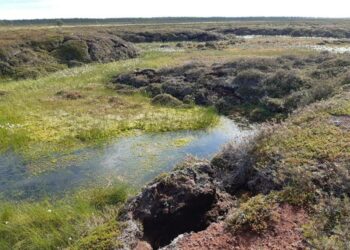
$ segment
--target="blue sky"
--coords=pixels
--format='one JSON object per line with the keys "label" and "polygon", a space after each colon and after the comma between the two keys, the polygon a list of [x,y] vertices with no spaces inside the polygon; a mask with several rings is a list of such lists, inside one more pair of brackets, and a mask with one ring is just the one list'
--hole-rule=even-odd
{"label": "blue sky", "polygon": [[205,0],[100,0],[96,1],[90,0],[0,0],[0,19],[21,19],[44,18],[65,18],[80,17],[97,18],[120,17],[144,17],[167,16],[300,16],[323,17],[350,17],[350,0],[334,0],[330,1],[320,0],[218,0],[211,1]]}

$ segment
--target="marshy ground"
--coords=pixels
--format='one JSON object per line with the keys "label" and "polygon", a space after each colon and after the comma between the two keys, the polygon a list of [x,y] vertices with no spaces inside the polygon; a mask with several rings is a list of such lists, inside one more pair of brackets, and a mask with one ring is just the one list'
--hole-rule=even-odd
{"label": "marshy ground", "polygon": [[[7,34],[0,42],[0,225],[0,249],[102,249],[125,248],[122,236],[128,225],[115,219],[127,198],[140,191],[140,187],[162,173],[154,182],[170,188],[181,187],[183,179],[192,181],[186,169],[196,165],[197,159],[190,157],[183,167],[180,163],[190,154],[208,160],[206,164],[215,170],[229,169],[223,182],[225,193],[220,199],[235,200],[209,220],[203,210],[203,224],[217,220],[238,229],[251,230],[251,226],[269,230],[270,211],[276,207],[265,206],[265,199],[282,206],[277,209],[279,213],[284,205],[302,208],[303,221],[292,227],[297,238],[308,242],[302,246],[329,249],[346,249],[348,210],[348,178],[350,101],[348,92],[350,81],[350,58],[347,52],[350,46],[346,22],[332,25],[320,21],[312,27],[307,23],[294,23],[292,29],[283,23],[269,24],[265,27],[258,23],[235,24],[183,24],[163,25],[157,30],[157,25],[57,27],[0,27],[0,32]],[[249,164],[236,155],[236,151],[228,147],[209,164],[209,159],[231,140],[235,143],[245,141],[246,136],[254,134],[257,129],[263,131],[244,154],[252,159]],[[246,221],[224,220],[227,214],[245,213],[246,203],[258,207]],[[189,225],[182,230],[172,231],[165,226],[159,237],[168,243],[180,233],[189,233],[193,228]],[[249,169],[244,176],[231,176],[235,171],[233,160],[244,163]],[[165,246],[152,238],[159,231],[149,232],[147,227],[141,240],[148,240],[154,247]],[[177,182],[175,186],[167,173],[176,165],[182,176],[173,175]],[[218,197],[212,197],[209,191],[210,209],[214,210]],[[153,225],[152,214],[138,219]],[[211,183],[217,177],[220,183],[223,177],[209,175],[206,180]],[[265,195],[261,204],[255,200],[256,194]],[[223,233],[217,237],[227,237],[228,232],[220,228]],[[181,215],[168,213],[181,222]],[[195,180],[201,193],[201,178]],[[135,205],[139,215],[145,212]],[[261,212],[269,214],[257,219]],[[171,217],[162,218],[172,224]],[[301,226],[304,234],[296,233]],[[309,218],[304,211],[312,211]],[[278,28],[271,32],[271,25]]]}

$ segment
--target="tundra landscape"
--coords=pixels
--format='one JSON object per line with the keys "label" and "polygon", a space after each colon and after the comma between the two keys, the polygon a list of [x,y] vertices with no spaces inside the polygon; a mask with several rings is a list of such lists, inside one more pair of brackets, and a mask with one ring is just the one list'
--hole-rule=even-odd
{"label": "tundra landscape", "polygon": [[4,20],[0,22],[0,249],[135,249],[139,250],[264,249],[350,249],[350,19],[300,18],[165,18]]}

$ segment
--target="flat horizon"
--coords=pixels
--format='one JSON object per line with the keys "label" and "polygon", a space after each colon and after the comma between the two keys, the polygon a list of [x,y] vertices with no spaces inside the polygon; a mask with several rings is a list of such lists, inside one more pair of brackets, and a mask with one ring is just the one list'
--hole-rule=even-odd
{"label": "flat horizon", "polygon": [[95,19],[108,18],[116,18],[139,17],[143,18],[160,17],[279,17],[283,16],[288,17],[308,17],[331,18],[349,18],[349,12],[350,2],[347,0],[307,0],[309,1],[299,0],[290,1],[268,0],[263,1],[255,0],[236,1],[226,0],[216,0],[215,4],[210,1],[203,1],[199,2],[191,0],[164,1],[158,0],[130,0],[121,2],[112,0],[87,1],[79,0],[0,0],[0,19],[5,20],[52,19],[81,18],[91,18]]}
{"label": "flat horizon", "polygon": [[117,20],[138,19],[143,19],[147,20],[154,19],[207,19],[250,19],[248,18],[255,19],[311,19],[349,19],[350,21],[350,17],[336,17],[314,16],[158,16],[146,17],[130,16],[128,17],[105,17],[101,18],[97,17],[66,17],[60,18],[62,17],[50,18],[31,18],[9,19],[0,19],[0,21],[19,21],[42,20],[63,20],[61,21],[68,20]]}

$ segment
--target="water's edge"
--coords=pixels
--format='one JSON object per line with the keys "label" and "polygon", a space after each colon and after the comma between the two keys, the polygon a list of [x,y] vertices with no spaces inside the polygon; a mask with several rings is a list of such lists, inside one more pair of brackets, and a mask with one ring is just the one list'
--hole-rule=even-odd
{"label": "water's edge", "polygon": [[82,158],[78,161],[74,161],[63,168],[58,167],[54,170],[44,174],[33,176],[29,173],[24,163],[15,155],[10,153],[0,156],[0,195],[8,199],[15,199],[38,198],[45,196],[59,195],[78,188],[99,185],[108,185],[115,181],[119,181],[135,187],[140,187],[161,173],[170,171],[175,165],[182,161],[189,155],[201,158],[209,159],[217,153],[222,146],[232,141],[239,142],[253,133],[255,129],[239,127],[233,120],[222,117],[216,127],[205,130],[193,131],[182,131],[146,134],[121,138],[102,148],[88,149],[74,153],[75,158]]}

